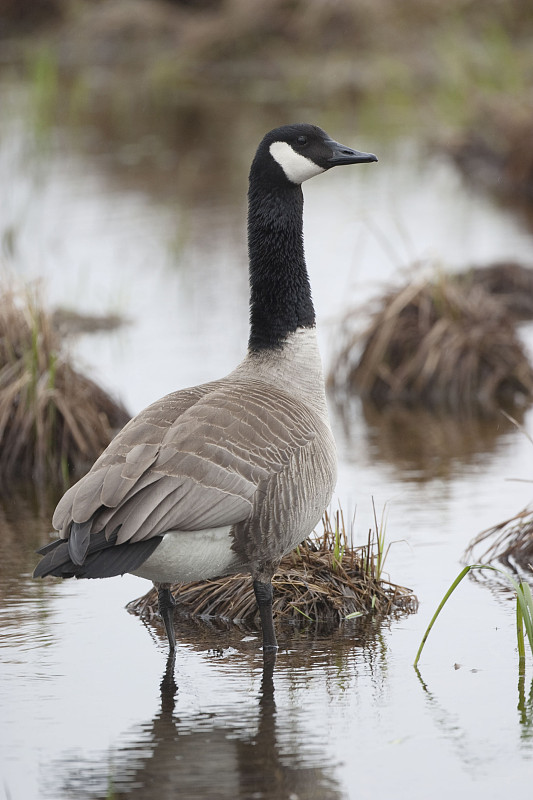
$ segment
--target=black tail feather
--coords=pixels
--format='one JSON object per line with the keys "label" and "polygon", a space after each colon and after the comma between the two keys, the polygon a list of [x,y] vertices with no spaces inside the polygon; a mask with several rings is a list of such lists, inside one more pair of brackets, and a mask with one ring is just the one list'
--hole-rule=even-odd
{"label": "black tail feather", "polygon": [[75,565],[83,565],[90,545],[91,538],[90,533],[92,525],[92,519],[82,523],[72,522],[70,528],[70,534],[68,540],[69,555],[72,561]]}
{"label": "black tail feather", "polygon": [[44,555],[53,550],[58,546],[62,544],[65,540],[61,539],[57,539],[38,549],[36,552],[41,555]]}
{"label": "black tail feather", "polygon": [[117,528],[108,540],[104,531],[91,535],[85,558],[82,564],[77,564],[71,559],[68,540],[59,539],[48,544],[36,552],[44,556],[33,573],[33,577],[44,577],[48,575],[64,578],[74,577],[81,578],[100,578],[111,577],[134,571],[152,554],[161,541],[161,537],[155,537],[145,541],[116,545],[119,527]]}

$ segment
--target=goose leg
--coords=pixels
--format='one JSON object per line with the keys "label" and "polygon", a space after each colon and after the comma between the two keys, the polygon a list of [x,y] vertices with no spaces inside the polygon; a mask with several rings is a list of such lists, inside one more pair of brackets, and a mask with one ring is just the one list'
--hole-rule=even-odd
{"label": "goose leg", "polygon": [[163,713],[172,716],[175,706],[176,695],[178,688],[176,684],[174,674],[176,654],[176,650],[170,650],[167,658],[166,669],[160,684],[161,704],[161,709]]}
{"label": "goose leg", "polygon": [[176,603],[170,589],[170,584],[165,583],[157,584],[159,611],[164,623],[171,651],[175,650],[176,642],[174,624],[174,610]]}
{"label": "goose leg", "polygon": [[260,615],[263,637],[263,652],[275,652],[278,648],[273,619],[272,605],[273,593],[272,582],[265,583],[256,579],[253,582],[254,591]]}

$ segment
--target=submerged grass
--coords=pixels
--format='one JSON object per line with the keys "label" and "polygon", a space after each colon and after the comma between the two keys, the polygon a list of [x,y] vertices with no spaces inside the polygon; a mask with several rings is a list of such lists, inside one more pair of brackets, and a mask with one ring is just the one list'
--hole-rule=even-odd
{"label": "submerged grass", "polygon": [[[326,513],[323,518],[323,532],[310,537],[283,559],[273,580],[274,594],[274,613],[277,618],[296,624],[310,622],[327,626],[336,626],[344,621],[373,611],[379,614],[408,613],[415,612],[419,603],[411,590],[392,583],[384,578],[383,567],[386,552],[382,536],[370,530],[367,545],[355,548],[350,545],[342,512],[337,512],[333,517]],[[173,585],[172,590],[176,596],[178,611],[195,616],[224,619],[259,626],[259,618],[250,575],[239,574],[212,580]],[[157,592],[153,589],[142,597],[130,602],[127,607],[129,611],[149,619],[158,615]]]}
{"label": "submerged grass", "polygon": [[28,288],[22,291],[6,288],[0,296],[0,479],[31,477],[37,484],[53,479],[65,482],[71,473],[82,470],[96,458],[108,444],[116,428],[120,427],[130,418],[125,409],[92,381],[75,370],[65,354],[61,338],[52,323],[51,317],[44,309],[37,292]]}

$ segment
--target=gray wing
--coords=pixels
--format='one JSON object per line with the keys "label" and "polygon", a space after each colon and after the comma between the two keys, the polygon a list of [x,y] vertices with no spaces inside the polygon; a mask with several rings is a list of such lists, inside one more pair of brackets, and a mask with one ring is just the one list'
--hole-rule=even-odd
{"label": "gray wing", "polygon": [[248,519],[272,480],[292,459],[296,451],[311,442],[316,435],[311,414],[287,395],[259,382],[244,381],[237,383],[218,382],[171,394],[149,407],[130,422],[117,436],[94,465],[90,472],[68,491],[58,505],[52,522],[63,539],[80,530],[80,542],[69,542],[76,563],[81,563],[90,535],[103,531],[108,539],[119,528],[116,544],[140,542],[173,529],[190,531],[238,524]]}

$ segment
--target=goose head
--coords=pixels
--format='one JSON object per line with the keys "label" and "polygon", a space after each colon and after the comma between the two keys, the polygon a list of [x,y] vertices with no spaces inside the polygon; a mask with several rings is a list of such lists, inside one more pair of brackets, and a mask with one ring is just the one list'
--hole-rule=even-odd
{"label": "goose head", "polygon": [[378,160],[374,154],[355,150],[332,139],[327,133],[317,126],[302,123],[279,127],[266,134],[259,146],[250,172],[257,178],[262,177],[272,184],[285,183],[297,185],[335,166],[374,162]]}

